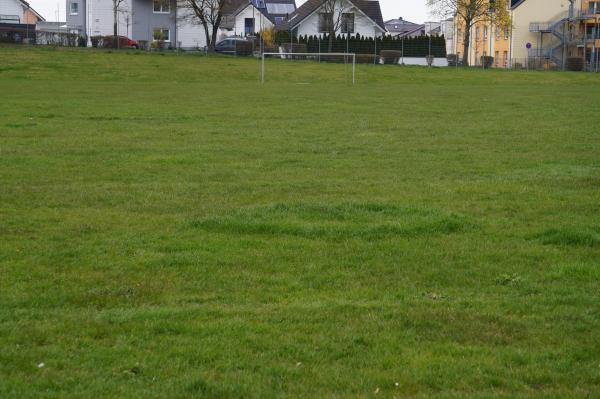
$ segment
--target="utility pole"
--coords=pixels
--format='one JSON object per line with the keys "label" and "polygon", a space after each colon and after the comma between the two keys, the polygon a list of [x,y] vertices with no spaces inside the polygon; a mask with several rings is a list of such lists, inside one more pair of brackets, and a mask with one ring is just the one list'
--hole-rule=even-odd
{"label": "utility pole", "polygon": [[568,51],[568,47],[570,43],[570,27],[574,17],[574,0],[569,0],[570,5],[569,6],[569,16],[565,26],[563,30],[563,70],[566,70],[567,62]]}

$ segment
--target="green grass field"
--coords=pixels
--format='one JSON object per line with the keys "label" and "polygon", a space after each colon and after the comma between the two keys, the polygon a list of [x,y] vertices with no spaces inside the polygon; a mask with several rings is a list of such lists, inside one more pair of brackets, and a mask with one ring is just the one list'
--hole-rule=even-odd
{"label": "green grass field", "polygon": [[598,75],[358,66],[356,87],[349,85],[346,67],[270,60],[266,85],[260,86],[256,59],[0,47],[0,398],[298,398],[600,397],[600,87]]}

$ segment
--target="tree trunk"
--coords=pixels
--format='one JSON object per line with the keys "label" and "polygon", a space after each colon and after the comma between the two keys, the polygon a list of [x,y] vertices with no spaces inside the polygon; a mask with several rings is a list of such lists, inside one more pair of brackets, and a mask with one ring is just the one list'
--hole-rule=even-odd
{"label": "tree trunk", "polygon": [[[465,29],[465,35],[463,43],[463,66],[469,66],[469,57],[470,39],[471,31],[470,33],[470,28],[466,28],[468,29]],[[465,25],[468,26],[470,25]]]}
{"label": "tree trunk", "polygon": [[209,33],[208,24],[204,22],[202,24],[204,29],[206,41],[207,50],[212,52],[214,50],[214,46],[212,46],[213,48],[211,49],[211,34]]}
{"label": "tree trunk", "polygon": [[209,44],[209,51],[214,53],[216,44],[218,32],[218,26],[214,25],[212,29],[212,35],[211,40]]}
{"label": "tree trunk", "polygon": [[331,53],[333,49],[333,41],[335,36],[335,32],[329,32],[328,45],[328,52]]}
{"label": "tree trunk", "polygon": [[119,43],[117,35],[118,35],[118,28],[117,13],[117,9],[116,4],[113,8],[113,22],[114,20],[113,27],[113,37],[114,35],[113,44],[113,48],[117,48],[119,47]]}

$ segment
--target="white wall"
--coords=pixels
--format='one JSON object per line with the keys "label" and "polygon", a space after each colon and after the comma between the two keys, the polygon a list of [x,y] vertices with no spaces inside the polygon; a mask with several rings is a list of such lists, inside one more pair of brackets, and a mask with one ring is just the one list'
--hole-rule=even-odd
{"label": "white wall", "polygon": [[22,22],[23,18],[23,8],[20,3],[16,0],[0,0],[0,14],[7,15],[18,15]]}
{"label": "white wall", "polygon": [[[415,65],[426,66],[428,65],[426,60],[425,57],[404,57],[403,61],[405,65]],[[435,58],[434,61],[433,66],[440,67],[447,67],[448,63],[446,58]]]}
{"label": "white wall", "polygon": [[252,5],[248,5],[247,7],[236,16],[234,29],[230,31],[226,31],[228,36],[233,36],[234,34],[238,36],[243,36],[245,31],[245,18],[255,18],[255,30],[258,32],[273,27],[273,23],[267,18],[259,11],[255,9]]}
{"label": "white wall", "polygon": [[[101,35],[113,35],[113,9],[111,0],[88,0],[88,9],[90,33],[92,36]],[[127,36],[127,27],[126,18],[127,14],[131,9],[130,0],[125,0],[121,7],[123,11],[118,13],[118,31],[119,35]],[[131,34],[132,27],[129,25],[129,31]],[[135,18],[134,16],[130,16],[130,19]]]}
{"label": "white wall", "polygon": [[177,39],[180,43],[182,49],[201,49],[205,47],[207,43],[204,28],[198,19],[192,16],[193,12],[191,10],[182,8],[177,8]]}
{"label": "white wall", "polygon": [[[355,15],[355,27],[354,25],[355,32],[365,37],[381,36],[384,34],[378,26],[367,17],[358,9],[354,7],[351,3],[345,2],[342,7],[343,12],[353,12]],[[318,10],[303,21],[298,28],[298,35],[304,36],[307,35],[319,35],[319,27],[318,23],[319,19],[318,13],[322,11]],[[340,34],[339,30],[337,33]]]}

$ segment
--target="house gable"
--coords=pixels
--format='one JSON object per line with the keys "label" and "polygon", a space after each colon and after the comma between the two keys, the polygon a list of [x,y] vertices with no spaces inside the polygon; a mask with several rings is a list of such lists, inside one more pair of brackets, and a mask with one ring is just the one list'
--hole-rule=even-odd
{"label": "house gable", "polygon": [[[371,0],[345,0],[350,4],[365,18],[382,33],[386,32],[385,24],[384,24],[379,3],[379,1]],[[292,15],[291,15],[286,28],[291,30],[295,29],[309,18],[313,16],[320,11],[325,0],[308,0]]]}

